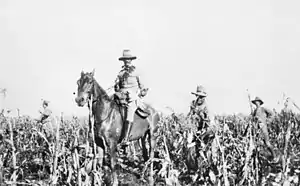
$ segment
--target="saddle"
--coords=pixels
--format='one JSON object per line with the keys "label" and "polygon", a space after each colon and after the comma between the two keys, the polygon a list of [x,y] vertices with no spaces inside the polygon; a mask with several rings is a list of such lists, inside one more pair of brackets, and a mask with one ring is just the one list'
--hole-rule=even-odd
{"label": "saddle", "polygon": [[[114,99],[117,104],[121,109],[121,113],[124,119],[126,119],[126,114],[128,106],[128,100],[129,102],[128,94],[120,92],[116,92],[114,95]],[[144,119],[146,119],[150,114],[147,110],[147,106],[143,103],[140,100],[137,104],[137,108],[135,112],[138,116]]]}
{"label": "saddle", "polygon": [[[123,120],[123,126],[124,126],[122,130],[121,136],[119,142],[121,142],[121,141],[125,136],[126,131],[131,129],[128,129],[128,125],[126,121],[127,119],[128,100],[128,94],[120,92],[116,92],[113,96],[113,98],[115,102],[118,106],[120,110],[121,115]],[[137,104],[137,108],[135,112],[137,115],[143,119],[146,119],[150,114],[144,109],[146,108],[144,104],[140,103],[141,104]]]}
{"label": "saddle", "polygon": [[138,106],[138,107],[135,112],[138,116],[144,119],[146,119],[150,114],[147,110],[146,105],[142,103],[141,102]]}

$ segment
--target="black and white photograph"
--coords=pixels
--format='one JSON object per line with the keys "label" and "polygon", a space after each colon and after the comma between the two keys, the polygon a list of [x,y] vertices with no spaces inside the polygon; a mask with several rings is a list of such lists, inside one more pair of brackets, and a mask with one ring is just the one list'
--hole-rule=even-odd
{"label": "black and white photograph", "polygon": [[300,186],[300,72],[300,0],[257,0],[246,1],[236,0],[217,0],[213,1],[195,0],[131,0],[125,1],[81,0],[0,0],[0,185],[23,186]]}

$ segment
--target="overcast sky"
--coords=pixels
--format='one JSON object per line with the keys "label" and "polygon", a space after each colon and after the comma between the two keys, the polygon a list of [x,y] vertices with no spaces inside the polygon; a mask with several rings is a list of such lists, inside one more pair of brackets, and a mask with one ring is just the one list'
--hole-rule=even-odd
{"label": "overcast sky", "polygon": [[193,96],[190,92],[195,91],[197,85],[201,84],[207,88],[208,96],[207,100],[211,110],[215,113],[223,113],[250,112],[246,89],[250,91],[252,98],[259,96],[263,99],[268,107],[277,108],[284,92],[300,104],[299,74],[300,42],[300,1],[256,0],[247,1],[233,0],[206,1],[202,0],[188,1],[169,0],[161,1],[97,1],[55,0],[49,1],[31,0],[23,1],[1,0],[0,5],[0,88],[7,88],[7,96],[4,103],[1,97],[1,105],[12,109],[20,108],[22,114],[37,116],[42,98],[51,101],[51,107],[56,114],[63,112],[67,114],[88,115],[87,109],[76,107],[73,93],[76,89],[76,82],[80,75],[81,70],[90,71],[96,69],[95,78],[104,89],[111,86],[122,64],[118,59],[122,54],[123,49],[130,49],[137,58],[134,62],[143,75],[143,81],[151,90],[147,99],[155,104],[169,106],[180,112],[187,112]]}

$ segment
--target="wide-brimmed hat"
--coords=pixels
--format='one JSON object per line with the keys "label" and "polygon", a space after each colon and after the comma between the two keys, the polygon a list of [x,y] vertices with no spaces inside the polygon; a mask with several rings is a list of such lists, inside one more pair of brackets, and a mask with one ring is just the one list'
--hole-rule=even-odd
{"label": "wide-brimmed hat", "polygon": [[125,50],[123,50],[123,56],[119,58],[120,61],[128,59],[135,60],[137,57],[136,56],[132,56],[131,53],[131,51],[127,49]]}
{"label": "wide-brimmed hat", "polygon": [[44,99],[42,104],[48,106],[48,104],[51,102],[46,100],[45,100]]}
{"label": "wide-brimmed hat", "polygon": [[256,101],[257,103],[257,101],[260,102],[261,105],[265,102],[261,101],[263,100],[258,97],[255,98],[255,99],[251,101],[254,105]]}
{"label": "wide-brimmed hat", "polygon": [[195,94],[194,95],[206,97],[207,95],[206,91],[204,87],[200,85],[198,85],[196,91],[197,92],[191,92],[191,94]]}

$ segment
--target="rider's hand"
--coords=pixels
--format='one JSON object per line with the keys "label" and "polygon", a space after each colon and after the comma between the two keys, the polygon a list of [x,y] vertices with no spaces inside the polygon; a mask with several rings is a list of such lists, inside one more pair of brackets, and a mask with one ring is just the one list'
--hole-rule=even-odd
{"label": "rider's hand", "polygon": [[148,88],[142,88],[144,89],[140,89],[139,96],[142,97],[146,96],[148,91]]}

